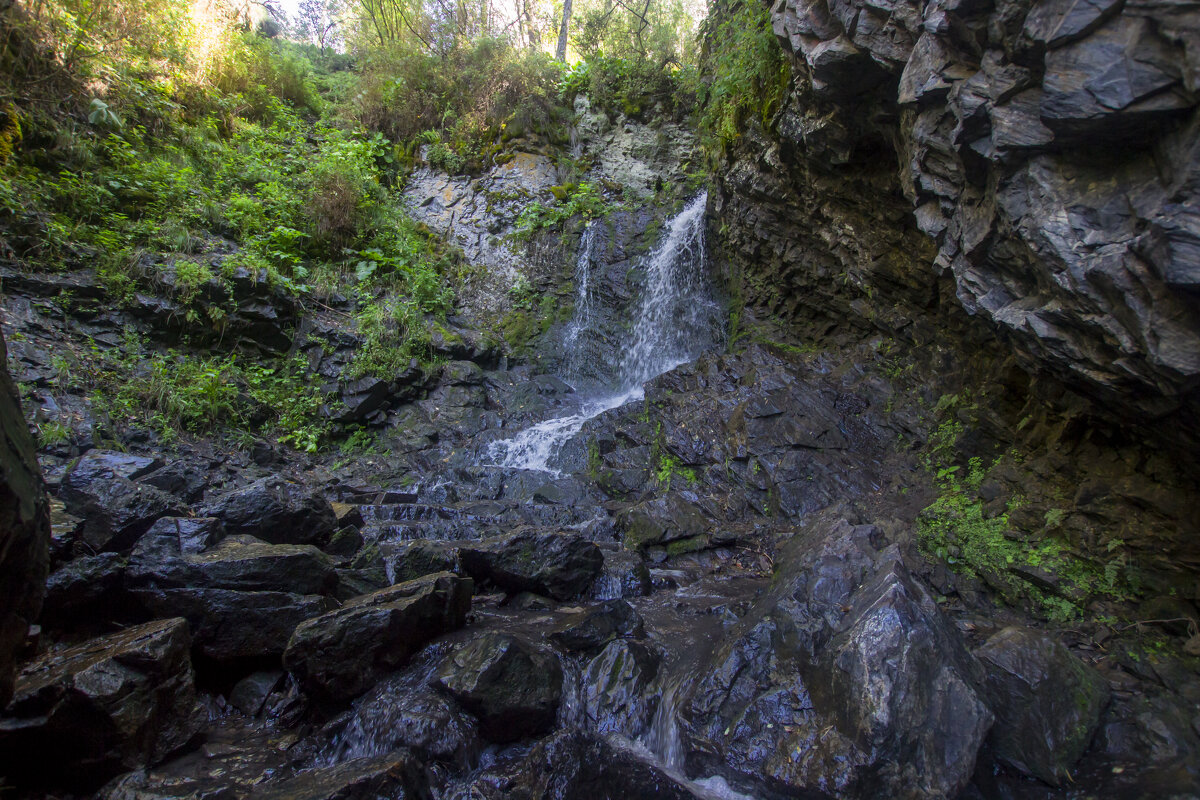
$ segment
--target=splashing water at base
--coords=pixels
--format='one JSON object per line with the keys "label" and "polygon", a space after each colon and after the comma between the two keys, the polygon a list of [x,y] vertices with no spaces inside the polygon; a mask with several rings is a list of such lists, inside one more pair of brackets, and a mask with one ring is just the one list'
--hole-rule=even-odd
{"label": "splashing water at base", "polygon": [[[617,387],[610,393],[584,401],[575,412],[536,424],[509,439],[491,443],[486,453],[492,465],[560,474],[552,463],[564,444],[577,434],[588,420],[644,396],[643,383],[693,359],[719,342],[723,332],[721,308],[713,294],[708,274],[704,213],[708,195],[702,192],[669,222],[666,235],[646,260],[646,284],[633,325],[632,347],[619,359]],[[595,243],[595,225],[586,228],[576,269],[578,286],[575,313],[563,341],[568,350],[568,364],[572,364],[580,337],[592,322],[594,288],[592,278]]]}
{"label": "splashing water at base", "polygon": [[585,423],[607,411],[643,397],[643,390],[639,387],[622,394],[585,402],[575,414],[549,419],[524,430],[511,439],[490,443],[487,454],[499,466],[548,472],[558,478],[563,474],[551,465],[551,460],[557,455],[563,444],[579,433]]}

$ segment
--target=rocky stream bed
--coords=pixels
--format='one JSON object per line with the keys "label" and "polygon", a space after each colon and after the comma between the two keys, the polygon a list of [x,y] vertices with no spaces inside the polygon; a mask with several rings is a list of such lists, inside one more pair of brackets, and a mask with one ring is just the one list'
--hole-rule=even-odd
{"label": "rocky stream bed", "polygon": [[[341,377],[359,342],[336,299],[304,309],[249,273],[234,276],[238,312],[217,347],[298,355],[337,398],[335,422],[367,426],[373,448],[313,457],[264,440],[244,445],[185,435],[172,444],[139,427],[102,439],[85,392],[59,390],[53,356],[64,349],[125,348],[132,328],[153,348],[180,342],[170,287],[114,310],[90,270],[52,275],[4,271],[4,328],[12,377],[33,392],[33,420],[71,418],[71,437],[36,452],[5,376],[0,507],[0,674],[16,664],[12,690],[0,685],[0,773],[7,796],[118,800],[600,798],[1200,798],[1200,698],[1195,437],[1196,338],[1194,241],[1195,11],[1180,4],[940,3],[788,3],[771,12],[794,73],[784,108],[723,153],[714,187],[661,210],[648,201],[514,250],[502,242],[522,204],[557,181],[552,157],[533,150],[473,180],[420,169],[409,182],[413,212],[481,266],[478,309],[518,270],[565,308],[521,355],[506,351],[468,314],[448,318],[435,343],[437,366],[414,365],[389,381]],[[684,129],[609,118],[579,102],[573,135],[596,174],[653,198],[655,184],[679,182],[696,146]],[[966,541],[935,549],[920,537],[952,477],[976,468],[970,501],[979,520],[1004,519],[1003,546],[1028,549],[1050,537],[1108,581],[1108,590],[1033,558],[964,568]],[[1118,46],[1133,54],[1122,106],[1071,89],[1083,66]],[[1101,130],[1132,134],[1151,122],[1158,151],[1075,150]],[[1092,179],[1117,162],[1125,179]],[[1137,593],[1110,588],[1137,575]],[[1152,164],[1183,165],[1167,179]]]}

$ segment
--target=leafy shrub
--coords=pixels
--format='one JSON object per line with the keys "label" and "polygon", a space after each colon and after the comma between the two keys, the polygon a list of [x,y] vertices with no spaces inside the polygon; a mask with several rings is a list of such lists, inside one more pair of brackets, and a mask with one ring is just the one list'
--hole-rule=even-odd
{"label": "leafy shrub", "polygon": [[358,92],[351,98],[344,113],[351,120],[398,142],[413,141],[427,131],[438,132],[438,139],[428,140],[437,166],[456,173],[483,163],[486,148],[500,137],[505,127],[509,132],[534,130],[548,133],[561,128],[566,111],[559,106],[561,66],[544,53],[515,48],[506,42],[486,37],[439,54],[404,48],[381,48],[370,51],[364,59]]}
{"label": "leafy shrub", "polygon": [[559,227],[566,221],[578,216],[588,220],[608,215],[612,211],[611,207],[593,184],[588,181],[551,188],[557,203],[548,206],[536,201],[525,207],[518,216],[517,225],[517,236],[526,238],[541,229],[551,229]]}
{"label": "leafy shrub", "polygon": [[645,119],[653,109],[660,108],[669,116],[680,118],[691,112],[696,105],[696,68],[657,64],[643,58],[626,58],[596,54],[565,72],[561,84],[561,91],[568,100],[580,93],[586,93],[594,105],[611,113],[620,113],[634,118]]}
{"label": "leafy shrub", "polygon": [[749,112],[758,111],[764,126],[780,104],[790,79],[790,69],[774,36],[767,6],[755,0],[735,0],[728,6],[718,5],[700,27],[705,49],[701,56],[701,70],[705,78],[700,87],[700,129],[709,147],[731,142],[740,135],[745,117]]}
{"label": "leafy shrub", "polygon": [[431,338],[420,304],[413,299],[403,300],[396,299],[365,305],[356,316],[360,334],[364,337],[364,344],[360,346],[350,367],[351,377],[373,376],[387,380],[394,378],[408,367],[413,357],[427,362],[430,357],[429,349]]}

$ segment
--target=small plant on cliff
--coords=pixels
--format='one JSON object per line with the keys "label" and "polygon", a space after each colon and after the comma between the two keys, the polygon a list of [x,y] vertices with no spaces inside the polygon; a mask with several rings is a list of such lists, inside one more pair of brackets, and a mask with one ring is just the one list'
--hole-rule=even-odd
{"label": "small plant on cliff", "polygon": [[535,202],[523,209],[517,220],[517,237],[528,238],[539,230],[560,228],[566,221],[578,216],[587,219],[594,219],[611,213],[612,207],[604,198],[593,183],[582,182],[552,188],[556,203],[544,206],[541,202]]}

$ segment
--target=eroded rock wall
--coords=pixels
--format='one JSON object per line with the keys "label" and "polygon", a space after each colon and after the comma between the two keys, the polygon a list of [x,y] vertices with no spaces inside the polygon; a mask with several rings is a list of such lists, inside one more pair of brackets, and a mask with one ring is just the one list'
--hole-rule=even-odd
{"label": "eroded rock wall", "polygon": [[41,609],[48,567],[49,512],[33,442],[21,410],[17,392],[7,371],[7,350],[4,340],[0,334],[0,709],[7,705],[12,696],[14,672],[18,650],[24,643],[29,624],[35,620]]}
{"label": "eroded rock wall", "polygon": [[1197,387],[1200,370],[1200,158],[1197,82],[1200,75],[1200,13],[1190,4],[1149,0],[1086,3],[947,0],[779,0],[770,11],[774,31],[792,63],[793,79],[786,102],[765,133],[754,126],[726,153],[713,206],[723,226],[727,265],[744,271],[749,301],[820,333],[844,324],[879,329],[919,343],[924,319],[1015,358],[1023,368],[1084,396],[1108,418],[1162,431],[1169,419],[1170,438],[1184,459],[1199,437]]}

